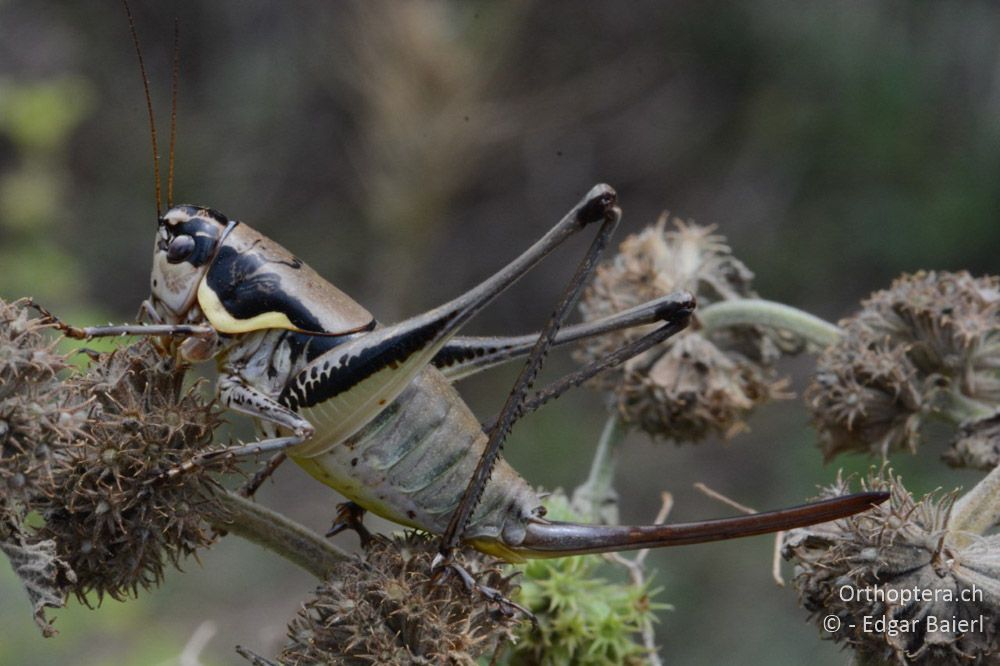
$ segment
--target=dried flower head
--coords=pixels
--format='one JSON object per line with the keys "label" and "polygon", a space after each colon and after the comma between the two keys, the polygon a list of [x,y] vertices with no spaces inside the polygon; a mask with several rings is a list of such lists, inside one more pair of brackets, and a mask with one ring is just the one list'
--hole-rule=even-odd
{"label": "dried flower head", "polygon": [[56,632],[45,615],[45,609],[63,607],[66,591],[75,581],[74,572],[57,553],[56,544],[51,540],[41,538],[24,524],[25,515],[34,508],[34,502],[51,480],[51,464],[58,451],[79,433],[83,412],[80,402],[63,390],[60,374],[67,368],[66,357],[54,351],[56,340],[47,334],[48,324],[33,314],[26,300],[7,303],[0,300],[0,551],[6,555],[24,587],[32,606],[35,620],[44,636],[53,636]]}
{"label": "dried flower head", "polygon": [[[890,289],[876,292],[864,302],[862,311],[841,323],[844,330],[843,338],[824,352],[818,360],[816,375],[806,394],[827,459],[843,451],[870,451],[884,456],[895,450],[916,451],[923,423],[930,413],[957,424],[991,415],[1000,407],[1000,280],[995,277],[972,278],[968,273],[921,272],[896,279]],[[966,459],[957,453],[952,460],[957,462]]]}
{"label": "dried flower head", "polygon": [[[784,557],[795,562],[795,583],[801,604],[833,640],[851,645],[868,663],[922,665],[984,663],[1000,654],[1000,634],[995,620],[1000,616],[1000,535],[981,537],[957,529],[951,524],[954,495],[929,495],[918,501],[903,487],[900,479],[889,474],[872,475],[864,485],[872,489],[889,489],[891,500],[866,512],[842,520],[790,531],[784,539]],[[840,480],[824,494],[832,496],[848,492],[848,484]]]}
{"label": "dried flower head", "polygon": [[11,303],[0,302],[0,502],[13,511],[12,502],[25,500],[36,491],[39,480],[48,476],[50,460],[54,449],[63,445],[77,434],[83,415],[80,406],[63,391],[59,375],[67,366],[66,357],[54,351],[56,340],[45,332],[52,327],[37,317],[32,317],[27,301],[22,300]]}
{"label": "dried flower head", "polygon": [[841,341],[828,349],[820,356],[812,383],[806,393],[806,399],[813,413],[813,420],[821,434],[820,441],[824,456],[828,460],[841,452],[854,449],[869,449],[886,456],[892,451],[917,449],[927,396],[916,368],[910,360],[904,348],[858,324],[851,324]]}
{"label": "dried flower head", "polygon": [[857,318],[871,330],[907,347],[907,354],[922,375],[941,374],[953,380],[965,395],[994,404],[1000,402],[1000,377],[996,372],[1000,350],[1000,278],[993,276],[974,278],[966,272],[921,272],[911,275],[905,275],[894,281],[890,289],[876,292],[867,300]]}
{"label": "dried flower head", "polygon": [[[649,653],[641,640],[640,633],[647,622],[655,621],[655,613],[669,606],[651,600],[658,591],[645,584],[637,585],[630,582],[612,582],[598,576],[598,570],[605,566],[602,557],[591,555],[551,559],[530,560],[525,566],[518,602],[526,606],[537,618],[537,627],[522,624],[515,642],[509,647],[502,663],[512,666],[575,664],[585,666],[598,666],[606,664],[646,664]],[[574,513],[566,496],[558,491],[546,498],[547,517],[557,520],[580,521],[582,517]]]}
{"label": "dried flower head", "polygon": [[995,415],[962,425],[957,436],[946,451],[942,454],[942,458],[950,465],[957,467],[966,467],[988,471],[996,468],[1000,463],[1000,415]]}
{"label": "dried flower head", "polygon": [[[512,627],[522,619],[499,611],[496,606],[470,590],[454,575],[438,581],[433,580],[432,561],[437,552],[438,540],[423,534],[410,532],[406,536],[393,539],[376,536],[363,557],[346,561],[338,567],[293,620],[289,628],[289,641],[278,659],[282,664],[451,664],[474,665],[478,656],[490,653],[510,638]],[[486,564],[477,553],[461,553],[458,560],[479,583],[495,589],[505,596],[513,594],[517,587],[497,567]]]}
{"label": "dried flower head", "polygon": [[79,576],[74,592],[82,601],[91,590],[119,599],[161,582],[166,560],[178,566],[181,559],[214,540],[202,516],[212,501],[217,485],[203,469],[163,479],[161,473],[183,462],[210,443],[218,419],[213,405],[202,398],[197,386],[183,390],[184,369],[158,353],[150,342],[144,341],[99,357],[85,375],[69,380],[69,390],[90,400],[84,435],[53,458],[51,483],[40,505],[46,523],[40,534],[57,542],[60,554]]}
{"label": "dried flower head", "polygon": [[[745,427],[745,419],[754,406],[784,395],[784,382],[776,381],[771,365],[781,353],[776,343],[757,326],[740,326],[711,332],[688,330],[598,378],[600,386],[613,392],[617,409],[626,423],[633,424],[651,434],[679,442],[700,440],[712,431],[729,436]],[[585,292],[580,308],[585,320],[594,320],[682,289],[695,295],[700,309],[716,302],[755,297],[750,285],[754,274],[732,254],[723,237],[713,233],[714,228],[673,220],[674,228],[668,230],[666,214],[654,225],[623,240],[614,259],[599,266],[593,283]],[[638,327],[613,335],[602,336],[588,341],[577,355],[581,362],[590,362],[651,331],[651,327]]]}

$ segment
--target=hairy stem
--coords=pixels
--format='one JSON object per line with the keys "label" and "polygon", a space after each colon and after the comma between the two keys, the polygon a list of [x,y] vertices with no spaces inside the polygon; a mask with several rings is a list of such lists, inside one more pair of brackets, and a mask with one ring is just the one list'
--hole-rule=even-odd
{"label": "hairy stem", "polygon": [[616,502],[617,496],[613,488],[613,482],[619,456],[620,444],[624,439],[626,432],[623,424],[617,414],[612,414],[607,420],[598,443],[587,480],[573,491],[572,504],[573,508],[592,520],[614,525],[618,522]]}
{"label": "hairy stem", "polygon": [[235,493],[226,491],[219,494],[218,498],[222,508],[211,520],[214,528],[235,534],[272,551],[321,579],[327,576],[335,565],[349,557],[348,553],[331,544],[315,532],[292,520]]}
{"label": "hairy stem", "polygon": [[956,501],[952,509],[949,529],[958,545],[963,545],[971,541],[971,535],[981,535],[1000,521],[1000,467],[996,467],[975,486]]}
{"label": "hairy stem", "polygon": [[696,317],[701,326],[708,331],[743,325],[755,325],[775,329],[789,331],[804,338],[809,342],[819,347],[827,347],[837,342],[844,332],[837,326],[811,314],[788,305],[762,299],[740,299],[717,302],[697,310]]}
{"label": "hairy stem", "polygon": [[952,389],[939,393],[936,398],[935,408],[931,415],[945,422],[958,427],[964,423],[977,421],[991,417],[997,414],[997,408],[964,395],[954,387]]}

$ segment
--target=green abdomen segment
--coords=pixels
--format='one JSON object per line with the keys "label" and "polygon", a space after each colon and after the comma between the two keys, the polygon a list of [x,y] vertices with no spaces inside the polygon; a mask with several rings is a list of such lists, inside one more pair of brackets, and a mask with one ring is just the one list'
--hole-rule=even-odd
{"label": "green abdomen segment", "polygon": [[[319,481],[337,490],[369,511],[395,522],[435,533],[443,532],[467,485],[486,443],[480,424],[450,383],[433,367],[421,371],[401,395],[355,435],[315,457],[292,456],[296,461]],[[525,480],[502,459],[496,467],[464,537],[481,543],[495,541],[515,547],[523,537],[526,522],[535,515],[541,502]],[[321,411],[307,407],[299,412],[317,428],[313,440],[322,440],[325,431],[336,430],[336,424],[325,423]]]}

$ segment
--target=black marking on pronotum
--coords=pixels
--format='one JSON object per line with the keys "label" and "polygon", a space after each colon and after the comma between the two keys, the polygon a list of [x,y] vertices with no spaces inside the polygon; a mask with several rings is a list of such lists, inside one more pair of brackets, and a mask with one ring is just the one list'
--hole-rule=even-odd
{"label": "black marking on pronotum", "polygon": [[281,280],[278,275],[261,269],[267,262],[256,253],[239,253],[234,248],[226,246],[221,249],[206,276],[207,285],[216,295],[229,314],[237,319],[246,320],[258,315],[273,312],[284,313],[295,327],[307,332],[326,333],[318,320],[301,301],[282,288]]}
{"label": "black marking on pronotum", "polygon": [[351,389],[383,369],[395,367],[431,342],[449,323],[449,318],[436,320],[412,330],[406,331],[370,347],[363,349],[357,354],[342,360],[337,368],[316,366],[308,367],[298,374],[283,391],[279,399],[280,403],[294,410],[314,406]]}

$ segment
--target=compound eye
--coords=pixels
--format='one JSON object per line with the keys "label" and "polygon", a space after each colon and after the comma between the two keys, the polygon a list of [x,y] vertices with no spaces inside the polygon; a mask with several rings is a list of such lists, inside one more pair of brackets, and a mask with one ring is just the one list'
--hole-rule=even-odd
{"label": "compound eye", "polygon": [[178,263],[184,260],[190,256],[194,250],[196,245],[193,237],[189,235],[177,235],[171,242],[167,249],[167,261],[170,263]]}

